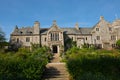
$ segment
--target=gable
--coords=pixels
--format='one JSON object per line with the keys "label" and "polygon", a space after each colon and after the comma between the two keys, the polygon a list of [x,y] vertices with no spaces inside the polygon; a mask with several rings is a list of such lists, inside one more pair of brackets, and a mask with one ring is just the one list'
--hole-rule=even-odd
{"label": "gable", "polygon": [[53,21],[53,25],[51,27],[48,31],[49,32],[57,31],[58,32],[62,32],[62,30],[57,26],[56,21]]}
{"label": "gable", "polygon": [[92,29],[92,33],[96,32],[97,28],[104,30],[109,28],[107,27],[111,27],[111,24],[105,20],[103,19],[104,20],[100,20]]}
{"label": "gable", "polygon": [[56,25],[52,25],[50,29],[47,31],[61,31],[59,27]]}

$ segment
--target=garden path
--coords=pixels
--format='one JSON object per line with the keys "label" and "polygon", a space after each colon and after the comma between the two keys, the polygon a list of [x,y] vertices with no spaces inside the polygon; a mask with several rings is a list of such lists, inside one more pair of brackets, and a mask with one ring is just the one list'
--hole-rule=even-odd
{"label": "garden path", "polygon": [[55,54],[53,57],[53,59],[52,59],[50,64],[49,62],[46,66],[46,68],[43,78],[43,80],[69,80],[69,73],[67,71],[66,64],[62,62],[61,64],[59,54]]}
{"label": "garden path", "polygon": [[61,54],[55,53],[52,60],[49,62],[54,63],[60,63],[61,58],[60,55]]}

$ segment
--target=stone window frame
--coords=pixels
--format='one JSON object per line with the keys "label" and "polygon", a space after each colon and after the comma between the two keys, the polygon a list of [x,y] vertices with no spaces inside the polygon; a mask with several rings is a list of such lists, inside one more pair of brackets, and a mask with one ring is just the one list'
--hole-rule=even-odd
{"label": "stone window frame", "polygon": [[52,32],[50,33],[51,41],[59,41],[59,32]]}
{"label": "stone window frame", "polygon": [[96,40],[100,40],[100,36],[96,36]]}
{"label": "stone window frame", "polygon": [[17,37],[16,42],[19,43],[19,38],[18,39]]}
{"label": "stone window frame", "polygon": [[31,34],[32,34],[32,31],[28,32]]}
{"label": "stone window frame", "polygon": [[116,40],[116,35],[111,35],[111,40]]}
{"label": "stone window frame", "polygon": [[87,36],[86,39],[87,40],[88,40]]}
{"label": "stone window frame", "polygon": [[96,28],[96,31],[99,31],[99,28]]}
{"label": "stone window frame", "polygon": [[111,44],[112,48],[114,48],[118,45],[115,44]]}
{"label": "stone window frame", "polygon": [[112,29],[113,28],[109,27],[109,31],[112,31]]}
{"label": "stone window frame", "polygon": [[44,40],[46,43],[47,38],[45,36]]}
{"label": "stone window frame", "polygon": [[26,42],[30,42],[30,37],[26,37]]}
{"label": "stone window frame", "polygon": [[21,30],[20,32],[21,36],[23,33]]}
{"label": "stone window frame", "polygon": [[73,37],[71,37],[71,40],[73,40]]}

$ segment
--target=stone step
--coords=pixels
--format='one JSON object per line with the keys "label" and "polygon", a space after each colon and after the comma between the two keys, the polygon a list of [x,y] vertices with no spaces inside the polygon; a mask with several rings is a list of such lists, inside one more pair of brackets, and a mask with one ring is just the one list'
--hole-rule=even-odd
{"label": "stone step", "polygon": [[47,69],[50,70],[48,69],[55,70],[66,70],[66,67],[60,67],[62,66],[58,67],[52,67],[50,66],[45,68]]}
{"label": "stone step", "polygon": [[44,75],[43,78],[68,78],[70,76],[67,74],[51,74],[47,75]]}
{"label": "stone step", "polygon": [[46,80],[69,80],[69,78],[49,78],[47,79],[43,79]]}
{"label": "stone step", "polygon": [[46,69],[43,77],[43,80],[69,80],[69,75],[67,71],[65,63],[49,63],[46,65]]}
{"label": "stone step", "polygon": [[52,70],[49,69],[45,70],[45,73],[69,73],[67,71],[63,69],[64,70]]}
{"label": "stone step", "polygon": [[49,75],[50,74],[54,75],[52,74],[60,74],[58,75],[63,74],[61,75],[65,74],[68,74],[68,72],[64,71],[65,72],[55,71],[48,71],[50,72],[46,71],[45,72],[44,74]]}
{"label": "stone step", "polygon": [[49,63],[45,66],[48,67],[65,67],[66,66],[65,63]]}
{"label": "stone step", "polygon": [[46,70],[57,70],[55,71],[60,70],[67,70],[65,69],[67,68],[63,67],[59,66],[61,67],[46,67]]}
{"label": "stone step", "polygon": [[60,66],[64,65],[65,67],[65,63],[49,63],[46,65],[54,65],[52,66],[60,65]]}

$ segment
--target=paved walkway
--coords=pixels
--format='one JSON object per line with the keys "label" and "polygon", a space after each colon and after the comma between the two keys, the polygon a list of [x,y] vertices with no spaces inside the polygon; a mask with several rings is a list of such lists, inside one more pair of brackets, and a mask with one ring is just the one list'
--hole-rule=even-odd
{"label": "paved walkway", "polygon": [[53,59],[52,59],[50,64],[49,62],[46,66],[46,70],[43,77],[43,80],[69,80],[69,75],[66,68],[66,64],[64,63],[60,63],[60,59],[59,54],[55,54],[53,57]]}
{"label": "paved walkway", "polygon": [[60,54],[56,53],[55,53],[52,60],[51,59],[51,63],[60,63],[61,57],[60,59]]}

